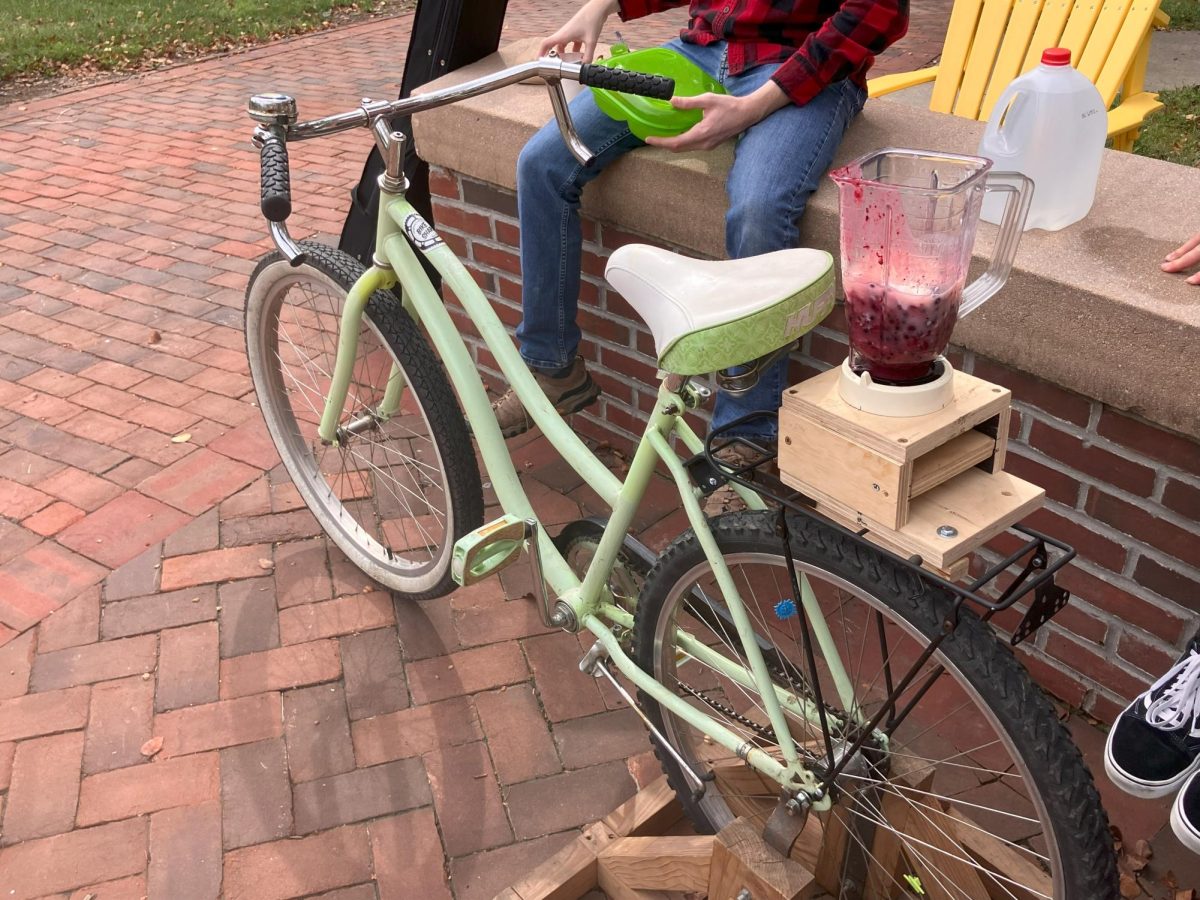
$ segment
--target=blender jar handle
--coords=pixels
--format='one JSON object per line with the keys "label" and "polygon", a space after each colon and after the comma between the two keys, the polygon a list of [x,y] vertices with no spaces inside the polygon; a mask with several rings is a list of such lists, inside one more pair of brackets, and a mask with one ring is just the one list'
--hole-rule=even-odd
{"label": "blender jar handle", "polygon": [[959,309],[959,319],[975,310],[994,295],[1008,279],[1033,196],[1034,182],[1027,176],[1014,172],[989,173],[985,190],[1006,193],[1004,213],[998,229],[991,262],[987,271],[964,289]]}

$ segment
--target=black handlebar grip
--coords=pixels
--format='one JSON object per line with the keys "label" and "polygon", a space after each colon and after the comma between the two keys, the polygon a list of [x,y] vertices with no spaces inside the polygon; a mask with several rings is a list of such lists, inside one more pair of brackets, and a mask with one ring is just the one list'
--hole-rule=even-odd
{"label": "black handlebar grip", "polygon": [[595,64],[585,64],[581,66],[579,81],[584,85],[664,100],[668,100],[673,96],[675,84],[674,79]]}
{"label": "black handlebar grip", "polygon": [[273,222],[284,222],[289,216],[291,212],[290,181],[288,154],[284,141],[277,134],[271,134],[263,143],[261,150],[261,199],[260,208],[265,218]]}

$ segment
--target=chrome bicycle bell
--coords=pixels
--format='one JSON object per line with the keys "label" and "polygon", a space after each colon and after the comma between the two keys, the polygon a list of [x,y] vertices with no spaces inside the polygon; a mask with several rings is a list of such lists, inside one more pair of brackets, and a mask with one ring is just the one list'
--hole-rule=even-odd
{"label": "chrome bicycle bell", "polygon": [[281,125],[286,126],[294,123],[297,119],[297,106],[294,97],[279,93],[271,93],[252,96],[248,103],[247,111],[251,118],[263,125]]}

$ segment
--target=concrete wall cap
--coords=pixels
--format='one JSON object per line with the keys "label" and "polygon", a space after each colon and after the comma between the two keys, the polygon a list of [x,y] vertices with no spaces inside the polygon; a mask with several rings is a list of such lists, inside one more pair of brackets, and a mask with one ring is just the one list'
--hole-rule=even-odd
{"label": "concrete wall cap", "polygon": [[[1008,286],[955,330],[955,343],[1187,435],[1200,436],[1200,409],[1196,389],[1186,387],[1200,372],[1200,290],[1158,270],[1163,256],[1199,228],[1200,170],[1106,150],[1095,204],[1087,219],[1059,232],[1026,231]],[[648,147],[625,156],[584,192],[583,212],[596,218],[711,257],[723,256],[724,181],[733,156],[731,144],[711,152],[676,154]],[[507,189],[515,189],[516,159],[523,144],[552,114],[544,86],[523,84],[415,116],[414,129],[418,151],[426,161]],[[883,99],[872,100],[844,138],[839,163],[883,146],[912,146],[975,153],[983,124]],[[801,243],[838,252],[837,190],[824,178],[802,221]],[[498,68],[525,48],[516,46],[442,78],[430,88],[461,82]],[[975,254],[986,259],[995,228],[981,223]]]}

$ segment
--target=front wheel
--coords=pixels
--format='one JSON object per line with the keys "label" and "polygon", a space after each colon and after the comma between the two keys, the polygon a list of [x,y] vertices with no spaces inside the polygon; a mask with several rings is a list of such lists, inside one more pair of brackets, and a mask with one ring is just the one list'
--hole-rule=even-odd
{"label": "front wheel", "polygon": [[[316,433],[334,369],[343,306],[348,291],[365,270],[354,258],[321,244],[303,242],[308,261],[294,268],[277,252],[266,255],[253,272],[247,290],[245,328],[250,369],[266,425],[295,486],[326,533],[351,561],[379,583],[414,599],[438,596],[453,588],[449,567],[455,541],[481,523],[483,503],[479,473],[461,412],[439,364],[413,320],[389,292],[375,292],[362,318],[351,382],[333,445],[325,445]],[[399,400],[393,410],[383,401],[390,381]]]}
{"label": "front wheel", "polygon": [[[1104,812],[1087,769],[1049,702],[986,624],[964,609],[957,628],[921,668],[895,709],[913,708],[899,723],[886,716],[835,782],[830,811],[812,816],[792,855],[813,870],[821,887],[835,898],[903,898],[1113,900],[1118,896],[1114,854]],[[801,592],[821,613],[812,624],[828,628],[826,642],[813,638],[816,676],[809,664],[776,511],[722,516],[710,524],[779,694],[795,701],[785,720],[807,769],[828,771],[829,747],[840,757],[942,628],[953,600],[878,553],[803,515],[787,518]],[[689,532],[668,548],[651,574],[637,610],[635,636],[638,663],[685,703],[780,761],[778,738],[756,689],[730,676],[748,665],[725,596],[695,535]],[[659,751],[660,760],[685,809],[700,830],[715,831],[744,816],[763,826],[779,800],[780,790],[688,722],[643,694],[640,700],[650,718],[696,774],[713,778],[697,799],[690,779],[671,756]],[[839,657],[847,678],[834,678],[833,657]],[[684,649],[680,629],[699,641]],[[818,690],[826,712],[823,731],[817,702]]]}

